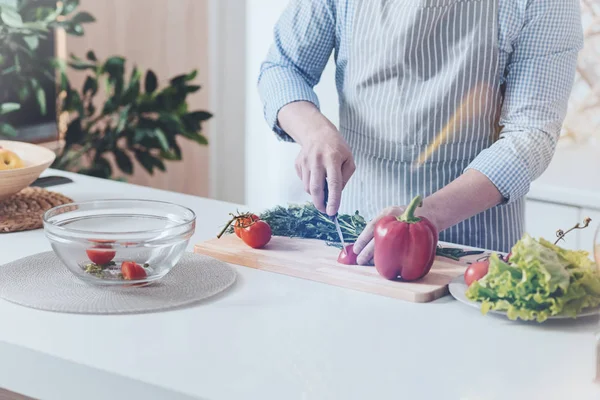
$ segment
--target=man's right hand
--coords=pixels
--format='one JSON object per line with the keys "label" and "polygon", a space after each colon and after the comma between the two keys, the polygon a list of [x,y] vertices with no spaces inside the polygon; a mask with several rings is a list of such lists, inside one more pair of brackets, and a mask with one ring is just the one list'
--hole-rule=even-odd
{"label": "man's right hand", "polygon": [[[280,125],[295,141],[301,145],[301,150],[296,160],[295,168],[299,177],[303,182],[305,189],[312,197],[312,201],[318,210],[331,216],[336,215],[340,206],[342,191],[355,171],[354,159],[347,143],[334,125],[322,115],[312,103],[306,102],[295,102],[287,105],[280,110],[278,118]],[[326,180],[327,180],[329,196],[326,208],[324,194]]]}

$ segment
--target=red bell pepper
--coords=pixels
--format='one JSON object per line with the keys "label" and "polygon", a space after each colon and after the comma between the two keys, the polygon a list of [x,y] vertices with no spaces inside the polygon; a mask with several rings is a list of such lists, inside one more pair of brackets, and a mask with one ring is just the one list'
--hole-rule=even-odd
{"label": "red bell pepper", "polygon": [[415,217],[415,209],[422,205],[421,196],[416,196],[401,216],[387,216],[378,221],[375,228],[374,237],[375,248],[374,253],[374,264],[380,275],[389,280],[400,278],[405,281],[412,281],[420,279],[429,273],[435,259],[439,235],[435,226],[427,219],[423,217]]}

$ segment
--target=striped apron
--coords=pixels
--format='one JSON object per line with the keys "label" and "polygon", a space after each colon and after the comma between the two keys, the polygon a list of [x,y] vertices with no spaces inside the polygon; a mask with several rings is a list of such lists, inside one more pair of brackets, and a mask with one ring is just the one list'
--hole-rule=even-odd
{"label": "striped apron", "polygon": [[[375,218],[385,207],[408,204],[415,195],[429,196],[461,175],[472,160],[497,139],[499,114],[502,100],[501,71],[499,65],[497,0],[379,0],[375,1],[357,1],[352,34],[346,75],[340,99],[340,130],[353,151],[357,169],[343,193],[341,211],[348,213],[358,210],[368,219]],[[453,226],[440,234],[440,240],[506,252],[523,234],[524,202],[520,200],[498,206]]]}

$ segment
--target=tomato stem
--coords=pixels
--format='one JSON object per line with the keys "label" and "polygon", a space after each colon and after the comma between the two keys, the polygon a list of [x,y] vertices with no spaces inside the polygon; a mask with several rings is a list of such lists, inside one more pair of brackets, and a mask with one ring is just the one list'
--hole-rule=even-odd
{"label": "tomato stem", "polygon": [[233,222],[238,218],[234,216],[231,220],[228,221],[228,222],[223,229],[217,236],[217,238],[221,238],[222,236]]}
{"label": "tomato stem", "polygon": [[422,206],[422,196],[416,196],[411,202],[401,216],[397,217],[398,221],[402,222],[411,223],[416,223],[422,220],[414,215],[417,208]]}
{"label": "tomato stem", "polygon": [[565,232],[565,231],[559,229],[556,233],[557,237],[558,237],[555,243],[553,244],[557,245],[560,240],[564,240],[564,237],[569,233],[574,230],[579,229],[584,229],[588,227],[591,221],[592,221],[590,217],[586,217],[583,222],[584,222],[583,226],[579,223],[578,223],[573,227]]}

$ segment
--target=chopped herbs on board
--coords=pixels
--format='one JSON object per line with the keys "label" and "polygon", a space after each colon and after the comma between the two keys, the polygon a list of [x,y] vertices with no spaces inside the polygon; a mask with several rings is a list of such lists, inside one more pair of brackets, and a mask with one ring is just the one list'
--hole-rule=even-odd
{"label": "chopped herbs on board", "polygon": [[[259,218],[270,225],[273,236],[281,236],[295,238],[317,239],[326,241],[328,245],[341,249],[342,246],[333,221],[320,211],[310,202],[304,205],[292,204],[287,207],[279,206],[269,209],[260,214]],[[367,223],[357,210],[354,214],[339,214],[338,219],[342,232],[347,243],[354,243],[365,228]],[[437,255],[458,261],[460,258],[471,255],[483,254],[483,251],[464,251],[463,249],[437,246]],[[227,230],[227,233],[234,233],[234,229],[231,225]]]}

